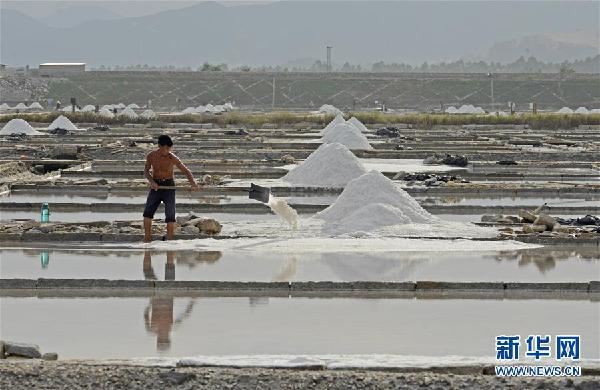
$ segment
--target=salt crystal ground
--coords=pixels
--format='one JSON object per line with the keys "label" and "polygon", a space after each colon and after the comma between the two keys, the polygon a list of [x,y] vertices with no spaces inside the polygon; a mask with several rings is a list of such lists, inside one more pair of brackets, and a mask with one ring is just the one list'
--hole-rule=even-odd
{"label": "salt crystal ground", "polygon": [[[66,359],[120,359],[127,364],[171,366],[177,363],[200,365],[346,368],[485,367],[494,363],[494,337],[505,332],[557,334],[571,331],[582,335],[587,350],[582,366],[596,370],[600,356],[597,326],[600,322],[600,308],[590,282],[600,279],[598,246],[564,241],[557,245],[543,245],[519,236],[499,237],[498,225],[479,226],[481,213],[509,213],[510,207],[534,208],[539,199],[551,199],[567,217],[596,205],[592,196],[598,178],[593,132],[582,129],[560,136],[593,141],[573,146],[578,152],[548,143],[534,151],[512,142],[512,135],[531,136],[536,132],[516,129],[405,129],[406,141],[383,140],[354,120],[337,119],[327,129],[344,128],[374,148],[368,151],[352,150],[341,144],[323,144],[322,128],[301,130],[251,129],[248,137],[226,135],[224,129],[202,129],[191,124],[167,130],[174,135],[177,154],[198,174],[223,175],[224,182],[196,195],[179,191],[180,215],[190,210],[218,220],[224,225],[220,236],[141,244],[134,234],[113,230],[125,242],[85,241],[27,241],[1,241],[2,284],[21,279],[32,283],[29,288],[1,288],[4,338],[34,342]],[[51,221],[77,221],[76,228],[96,219],[136,220],[146,192],[142,177],[135,176],[152,145],[146,143],[165,129],[114,127],[108,133],[90,130],[61,138],[42,135],[37,142],[48,150],[73,144],[84,145],[83,151],[93,164],[61,172],[61,176],[42,182],[19,180],[0,203],[3,219],[37,218],[39,202],[50,201]],[[270,212],[268,206],[251,203],[243,191],[251,182],[273,187],[273,196],[298,209],[298,229]],[[431,188],[392,179],[398,171],[465,175],[472,183]],[[439,150],[472,155],[472,167],[423,166],[423,157]],[[505,156],[521,158],[523,150],[529,154],[516,168],[497,167],[494,160]],[[401,291],[381,288],[416,283],[420,289]],[[0,156],[15,159],[15,150],[0,146]],[[543,176],[532,181],[521,178],[523,169]],[[279,157],[292,154],[297,164],[283,166]],[[193,288],[196,282],[218,283],[219,288]],[[112,281],[141,287],[101,287]],[[48,159],[37,146],[30,158]],[[60,288],[61,279],[66,284],[90,287]],[[130,107],[135,114],[144,116],[143,109]],[[399,142],[414,149],[395,149]],[[505,174],[497,180],[489,172]],[[561,205],[575,198],[578,203]]]}

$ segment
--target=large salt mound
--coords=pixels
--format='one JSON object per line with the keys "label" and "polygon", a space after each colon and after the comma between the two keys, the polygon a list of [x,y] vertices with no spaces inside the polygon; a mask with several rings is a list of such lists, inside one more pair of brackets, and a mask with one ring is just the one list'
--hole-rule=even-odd
{"label": "large salt mound", "polygon": [[350,181],[364,174],[366,170],[362,165],[358,159],[348,148],[343,145],[335,143],[322,145],[308,156],[306,160],[286,174],[282,179],[296,185],[330,187],[340,187],[345,185]]}
{"label": "large salt mound", "polygon": [[33,102],[29,107],[30,110],[43,110],[43,108],[39,102]]}
{"label": "large salt mound", "polygon": [[323,135],[327,133],[334,127],[338,124],[346,123],[342,115],[340,114],[341,115],[336,115],[332,121],[322,130],[321,129],[321,134]]}
{"label": "large salt mound", "polygon": [[23,103],[19,103],[13,108],[15,109],[22,110],[26,110],[29,108]]}
{"label": "large salt mound", "polygon": [[387,226],[413,223],[411,219],[404,214],[401,209],[387,204],[379,203],[372,203],[360,208],[348,215],[336,221],[326,221],[324,228],[331,233],[344,233],[361,231],[366,232]]}
{"label": "large salt mound", "polygon": [[48,130],[53,130],[58,128],[70,131],[79,130],[68,118],[62,115],[58,117],[48,126]]}
{"label": "large salt mound", "polygon": [[322,141],[325,143],[339,143],[353,150],[371,150],[372,148],[367,139],[356,127],[348,123],[339,123],[329,129],[323,134]]}
{"label": "large salt mound", "polygon": [[367,132],[368,130],[367,128],[361,121],[354,117],[351,117],[347,122],[351,124],[361,131],[362,132]]}
{"label": "large salt mound", "polygon": [[28,122],[22,119],[16,118],[18,119],[13,119],[8,122],[0,131],[0,135],[22,134],[31,135],[43,135],[43,133],[37,131],[30,126]]}
{"label": "large salt mound", "polygon": [[138,116],[133,109],[129,108],[126,108],[118,114],[121,116],[124,116],[130,119],[137,119],[138,117]]}
{"label": "large salt mound", "polygon": [[581,114],[589,114],[589,110],[585,107],[578,107],[574,112],[574,113]]}
{"label": "large salt mound", "polygon": [[[400,220],[400,214],[408,218],[406,223],[432,223],[437,219],[423,209],[416,200],[403,190],[395,186],[392,181],[377,171],[371,171],[348,183],[344,190],[332,205],[314,216],[323,220],[329,225],[339,223],[350,224],[351,214],[355,214],[356,223],[359,223],[358,219],[366,214],[359,210],[369,205],[382,204],[395,208],[399,211],[394,218]],[[377,217],[383,219],[388,218],[384,215],[374,215],[370,218],[376,221]],[[378,205],[377,210],[383,210]]]}

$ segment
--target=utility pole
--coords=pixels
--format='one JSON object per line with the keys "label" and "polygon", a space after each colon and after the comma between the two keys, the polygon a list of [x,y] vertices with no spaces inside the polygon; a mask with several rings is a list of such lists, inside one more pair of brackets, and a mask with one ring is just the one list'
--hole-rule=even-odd
{"label": "utility pole", "polygon": [[331,56],[332,46],[326,46],[327,52],[327,71],[329,72],[333,71],[332,70]]}
{"label": "utility pole", "polygon": [[272,84],[272,109],[274,109],[275,103],[275,77],[273,77]]}
{"label": "utility pole", "polygon": [[494,81],[492,72],[487,74],[487,75],[490,79],[491,85],[491,103],[492,111],[494,111],[495,102],[494,101],[494,85],[493,81]]}

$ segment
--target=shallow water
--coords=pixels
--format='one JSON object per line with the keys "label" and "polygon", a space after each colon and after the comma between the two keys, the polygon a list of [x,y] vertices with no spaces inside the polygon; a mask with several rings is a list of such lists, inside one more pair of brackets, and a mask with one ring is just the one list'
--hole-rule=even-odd
{"label": "shallow water", "polygon": [[570,248],[554,247],[522,250],[477,252],[383,252],[379,253],[357,252],[286,254],[277,254],[266,252],[199,251],[157,252],[150,251],[80,250],[5,249],[0,251],[0,278],[80,278],[185,280],[260,281],[409,281],[424,280],[447,281],[562,282],[586,282],[592,280],[600,280],[600,249],[591,245]]}
{"label": "shallow water", "polygon": [[576,334],[581,336],[583,359],[600,359],[600,303],[591,301],[537,300],[379,299],[268,298],[264,297],[221,298],[201,297],[175,297],[160,295],[151,297],[121,298],[0,298],[3,339],[37,343],[43,351],[57,352],[61,358],[116,358],[166,356],[287,354],[390,354],[440,357],[454,355],[491,358],[495,357],[495,336],[505,334],[517,334],[524,338],[531,334],[549,335]]}

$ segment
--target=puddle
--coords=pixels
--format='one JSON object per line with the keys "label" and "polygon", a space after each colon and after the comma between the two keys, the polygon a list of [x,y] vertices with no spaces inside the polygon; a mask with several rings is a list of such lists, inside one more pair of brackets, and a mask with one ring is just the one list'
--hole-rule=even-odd
{"label": "puddle", "polygon": [[550,207],[600,207],[600,198],[594,197],[588,199],[582,198],[567,199],[563,198],[519,197],[437,197],[429,197],[427,198],[417,198],[420,204],[424,205],[465,206],[510,206],[519,205],[537,207],[545,203]]}
{"label": "puddle", "polygon": [[495,339],[496,335],[515,334],[524,337],[531,334],[551,335],[574,334],[581,336],[582,359],[600,359],[600,303],[588,301],[546,300],[370,299],[278,298],[255,297],[228,298],[194,297],[173,297],[165,294],[151,297],[121,298],[0,298],[3,339],[24,341],[38,344],[43,351],[57,352],[61,359],[78,358],[122,358],[164,356],[291,354],[382,354],[441,357],[453,355],[486,358],[495,357]]}
{"label": "puddle", "polygon": [[[117,221],[142,220],[143,207],[139,212],[103,212],[81,211],[66,212],[64,211],[51,211],[50,218],[51,222],[80,222],[103,221]],[[229,213],[198,213],[205,217],[216,219],[221,222],[239,223],[241,221],[247,222],[266,221],[279,221],[278,217],[270,214],[251,214]],[[16,211],[2,210],[0,213],[0,220],[23,219],[27,219],[40,220],[40,212],[36,211]],[[155,220],[164,220],[164,207],[161,203],[155,215]],[[188,213],[182,210],[176,215],[184,215]]]}
{"label": "puddle", "polygon": [[556,247],[518,250],[478,252],[356,252],[285,254],[266,252],[202,251],[169,251],[165,252],[98,250],[5,249],[0,251],[0,278],[70,278],[127,279],[253,281],[265,282],[278,281],[408,281],[425,280],[463,282],[504,281],[509,282],[587,282],[591,280],[600,280],[600,250],[594,246],[581,246],[572,248]]}
{"label": "puddle", "polygon": [[[19,191],[0,195],[0,203],[16,202],[23,203],[38,203],[47,202],[51,205],[54,203],[104,203],[145,204],[147,194],[143,193],[132,194],[130,195],[107,193],[101,194],[96,193],[72,195],[59,193],[53,193],[21,192]],[[200,192],[182,191],[178,191],[176,195],[178,202],[187,203],[216,204],[231,204],[252,203],[256,202],[248,198],[248,196],[226,196],[218,195],[210,196],[204,195]],[[334,202],[338,195],[316,195],[308,193],[302,196],[284,197],[289,203],[296,204],[310,204],[315,205],[330,204]]]}

